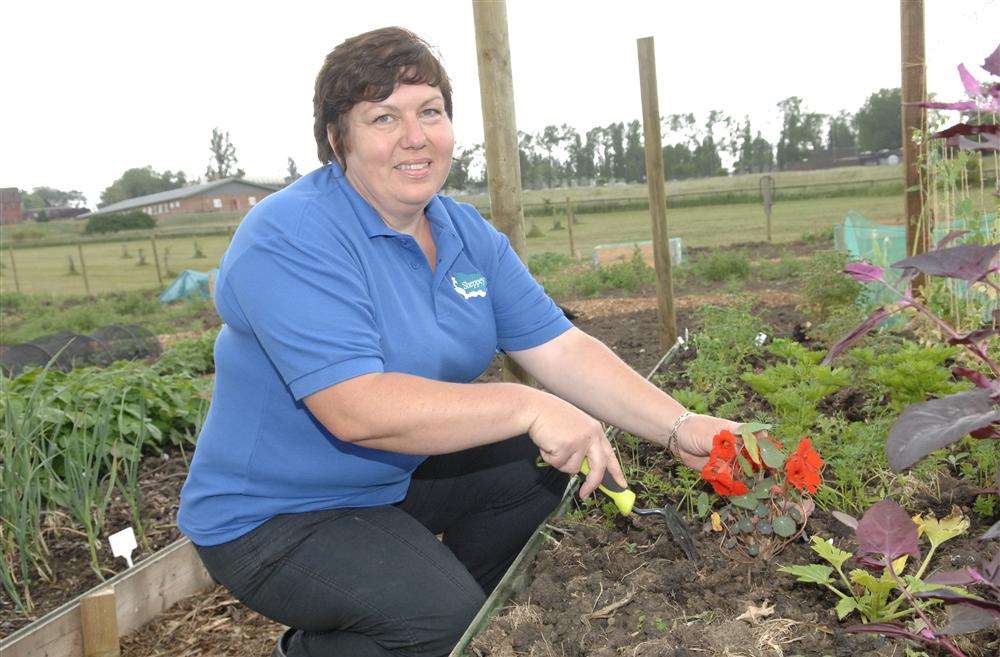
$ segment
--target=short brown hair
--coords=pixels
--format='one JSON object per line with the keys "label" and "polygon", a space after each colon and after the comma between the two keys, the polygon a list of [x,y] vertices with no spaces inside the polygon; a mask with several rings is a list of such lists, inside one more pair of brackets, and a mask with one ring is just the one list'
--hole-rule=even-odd
{"label": "short brown hair", "polygon": [[[447,117],[452,118],[452,92],[447,74],[428,44],[410,31],[396,26],[378,29],[349,38],[328,54],[316,79],[314,98],[314,131],[319,159],[324,165],[335,158],[342,164],[345,158],[347,133],[346,116],[350,109],[360,101],[380,102],[392,94],[398,84],[425,84],[439,88],[443,96]],[[336,148],[331,147],[327,133],[328,125],[332,126]]]}

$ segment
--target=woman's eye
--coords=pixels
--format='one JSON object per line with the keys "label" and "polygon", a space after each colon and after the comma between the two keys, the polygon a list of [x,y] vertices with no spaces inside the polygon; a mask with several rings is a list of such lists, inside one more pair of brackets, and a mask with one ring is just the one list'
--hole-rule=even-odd
{"label": "woman's eye", "polygon": [[434,108],[429,108],[423,111],[424,116],[435,117],[439,116],[442,114],[441,110]]}
{"label": "woman's eye", "polygon": [[393,117],[391,116],[393,115],[385,114],[381,115],[374,119],[373,123],[378,124],[387,124],[392,121]]}

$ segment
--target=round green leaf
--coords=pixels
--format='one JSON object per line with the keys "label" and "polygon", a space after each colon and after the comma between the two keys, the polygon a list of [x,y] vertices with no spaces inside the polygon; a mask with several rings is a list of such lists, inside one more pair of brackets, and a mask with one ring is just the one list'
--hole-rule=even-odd
{"label": "round green leaf", "polygon": [[790,537],[796,533],[796,524],[788,515],[783,515],[773,519],[772,526],[774,533],[781,537],[786,538]]}

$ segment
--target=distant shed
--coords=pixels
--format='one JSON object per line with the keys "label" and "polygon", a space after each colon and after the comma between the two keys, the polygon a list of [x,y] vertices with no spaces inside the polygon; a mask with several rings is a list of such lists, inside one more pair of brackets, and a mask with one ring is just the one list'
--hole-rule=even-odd
{"label": "distant shed", "polygon": [[97,210],[87,216],[107,214],[132,210],[141,210],[153,216],[185,213],[206,213],[220,211],[239,211],[249,209],[266,196],[277,190],[276,186],[253,182],[240,178],[226,178],[120,201]]}
{"label": "distant shed", "polygon": [[0,224],[11,224],[20,223],[23,219],[21,207],[21,198],[19,190],[15,187],[10,188],[0,188]]}

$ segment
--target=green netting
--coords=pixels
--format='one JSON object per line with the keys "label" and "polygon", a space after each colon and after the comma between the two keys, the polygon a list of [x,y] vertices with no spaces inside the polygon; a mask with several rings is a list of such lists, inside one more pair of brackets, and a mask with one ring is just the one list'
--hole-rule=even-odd
{"label": "green netting", "polygon": [[[856,211],[850,211],[842,223],[834,228],[835,247],[839,252],[844,253],[852,260],[862,260],[882,267],[890,274],[886,279],[891,281],[894,273],[900,274],[902,270],[893,270],[890,264],[906,258],[906,241],[905,226],[883,225],[869,220]],[[969,221],[958,219],[948,222],[939,222],[932,232],[932,243],[936,243],[953,230],[966,230],[970,233],[961,239],[965,242],[988,242],[991,226],[996,226],[997,213],[990,213],[983,216],[981,221]],[[879,283],[868,283],[867,288],[866,305],[873,306],[894,302],[899,298]],[[985,302],[985,293],[964,281],[949,279],[947,283],[951,291],[964,298],[970,296],[982,296]]]}
{"label": "green netting", "polygon": [[210,298],[210,280],[217,276],[219,269],[213,269],[208,272],[201,272],[193,270],[184,270],[177,278],[159,297],[159,302],[168,303],[182,299],[199,298]]}

